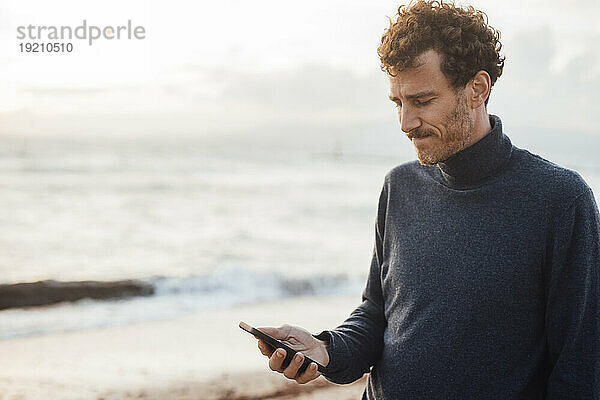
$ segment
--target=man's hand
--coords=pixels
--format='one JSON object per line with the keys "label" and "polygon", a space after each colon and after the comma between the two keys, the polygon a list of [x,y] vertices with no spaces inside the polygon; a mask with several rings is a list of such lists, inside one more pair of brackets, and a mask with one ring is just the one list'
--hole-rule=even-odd
{"label": "man's hand", "polygon": [[288,378],[294,380],[298,383],[303,384],[317,378],[320,374],[315,363],[311,363],[307,369],[302,374],[298,374],[298,370],[303,363],[305,355],[324,366],[327,366],[329,362],[329,356],[324,342],[315,338],[309,332],[302,328],[288,325],[284,325],[279,328],[266,327],[258,328],[265,333],[286,344],[298,352],[288,367],[282,370],[282,364],[286,354],[285,350],[280,348],[275,351],[266,343],[260,340],[258,342],[258,346],[262,354],[269,357],[269,365],[270,369],[281,373]]}

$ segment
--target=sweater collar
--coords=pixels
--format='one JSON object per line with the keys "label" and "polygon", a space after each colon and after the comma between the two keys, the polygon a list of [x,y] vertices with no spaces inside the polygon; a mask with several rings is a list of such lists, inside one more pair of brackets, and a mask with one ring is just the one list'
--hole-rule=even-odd
{"label": "sweater collar", "polygon": [[481,139],[472,145],[458,152],[445,161],[437,164],[438,170],[441,174],[440,177],[445,185],[455,188],[468,188],[496,175],[503,168],[510,157],[512,152],[512,145],[508,137],[503,134],[502,125],[500,118],[494,115],[489,115],[490,123],[492,127],[491,131]]}

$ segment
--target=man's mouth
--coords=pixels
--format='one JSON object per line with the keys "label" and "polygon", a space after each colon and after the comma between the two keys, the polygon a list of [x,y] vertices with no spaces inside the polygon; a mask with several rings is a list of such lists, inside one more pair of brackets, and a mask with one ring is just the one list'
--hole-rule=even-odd
{"label": "man's mouth", "polygon": [[409,140],[426,138],[427,137],[434,136],[430,133],[424,132],[413,132],[415,133],[410,133],[407,135],[409,139]]}

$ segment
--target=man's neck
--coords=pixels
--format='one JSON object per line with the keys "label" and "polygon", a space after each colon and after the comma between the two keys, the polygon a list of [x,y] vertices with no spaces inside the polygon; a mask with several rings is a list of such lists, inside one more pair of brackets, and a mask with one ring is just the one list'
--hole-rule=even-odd
{"label": "man's neck", "polygon": [[475,118],[474,122],[473,133],[471,137],[471,141],[470,145],[474,144],[487,135],[492,129],[489,116],[484,108],[481,112],[477,112]]}

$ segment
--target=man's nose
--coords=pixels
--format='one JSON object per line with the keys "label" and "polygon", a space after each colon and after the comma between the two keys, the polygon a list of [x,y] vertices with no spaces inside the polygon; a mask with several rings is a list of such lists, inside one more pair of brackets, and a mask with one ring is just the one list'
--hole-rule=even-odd
{"label": "man's nose", "polygon": [[420,126],[421,122],[416,112],[408,107],[403,107],[399,114],[401,129],[403,132],[407,133],[416,128]]}

